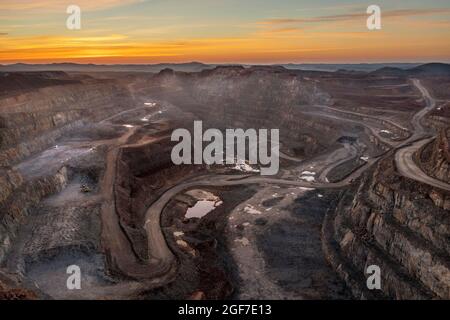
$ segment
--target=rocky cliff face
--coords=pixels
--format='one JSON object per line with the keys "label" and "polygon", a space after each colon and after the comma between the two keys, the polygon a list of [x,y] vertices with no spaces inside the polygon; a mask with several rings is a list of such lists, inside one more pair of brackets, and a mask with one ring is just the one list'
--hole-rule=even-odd
{"label": "rocky cliff face", "polygon": [[329,119],[322,119],[306,114],[307,106],[318,104],[324,104],[329,98],[327,94],[317,86],[316,81],[306,80],[298,74],[282,68],[253,67],[249,68],[237,67],[218,67],[218,68],[190,74],[165,70],[158,74],[145,80],[141,78],[135,87],[139,93],[170,102],[186,111],[192,112],[197,118],[204,121],[204,127],[227,128],[280,128],[280,138],[285,146],[302,149],[300,153],[307,155],[318,153],[334,142],[343,134],[342,125]]}
{"label": "rocky cliff face", "polygon": [[28,156],[54,144],[56,140],[64,134],[91,121],[97,121],[108,115],[130,107],[131,99],[127,91],[113,82],[106,81],[102,82],[52,86],[0,99],[0,166],[6,166],[14,164]]}
{"label": "rocky cliff face", "polygon": [[[25,176],[17,167],[22,161],[53,145],[62,137],[69,137],[74,130],[92,122],[97,122],[122,110],[133,107],[133,101],[127,89],[110,80],[98,80],[90,79],[86,82],[72,80],[62,83],[58,79],[67,75],[62,73],[42,75],[47,78],[36,84],[36,75],[14,75],[15,86],[24,90],[9,91],[7,95],[0,96],[0,264],[8,252],[21,225],[25,220],[33,206],[37,205],[43,198],[60,191],[65,187],[69,179],[69,173],[65,166],[54,172],[44,173],[34,176]],[[46,79],[55,76],[57,79]],[[6,75],[1,80],[6,81]]]}
{"label": "rocky cliff face", "polygon": [[419,162],[423,170],[429,175],[445,182],[450,183],[450,170],[449,166],[450,162],[450,145],[449,141],[450,129],[448,128],[441,130],[438,136],[433,142],[426,146],[418,153],[421,155],[416,158],[416,161]]}
{"label": "rocky cliff face", "polygon": [[0,97],[11,97],[26,92],[30,92],[42,88],[53,86],[59,86],[73,84],[79,84],[82,82],[78,79],[74,78],[63,72],[57,71],[51,72],[0,72]]}
{"label": "rocky cliff face", "polygon": [[[323,227],[324,248],[330,262],[347,282],[356,296],[366,298],[421,299],[441,298],[450,299],[450,263],[449,259],[450,245],[448,241],[450,234],[450,218],[448,214],[450,194],[402,177],[396,173],[392,155],[383,160],[363,178],[359,186],[344,192],[336,211],[328,214]],[[366,286],[365,271],[369,265],[378,265],[381,270],[381,290],[368,290]]]}
{"label": "rocky cliff face", "polygon": [[31,208],[39,203],[45,197],[60,191],[66,186],[68,180],[67,171],[64,166],[61,170],[52,175],[31,180],[25,180],[14,171],[2,172],[7,177],[2,177],[6,183],[6,188],[2,190],[3,199],[0,203],[0,263],[4,259],[12,244],[18,232],[21,225],[27,217]]}
{"label": "rocky cliff face", "polygon": [[121,151],[117,172],[117,183],[115,189],[116,209],[119,217],[121,225],[131,242],[136,253],[141,259],[145,260],[147,255],[147,244],[145,231],[142,227],[142,222],[144,219],[147,208],[160,196],[162,192],[171,186],[180,182],[197,171],[201,170],[201,166],[177,166],[173,165],[170,155],[174,143],[169,141],[169,138],[165,138],[159,143],[154,143],[146,145],[142,147],[131,147],[125,148]]}

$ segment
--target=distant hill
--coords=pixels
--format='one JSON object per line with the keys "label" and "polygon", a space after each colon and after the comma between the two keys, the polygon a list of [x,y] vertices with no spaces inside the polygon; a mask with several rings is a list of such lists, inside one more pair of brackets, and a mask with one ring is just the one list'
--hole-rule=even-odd
{"label": "distant hill", "polygon": [[54,71],[77,72],[148,72],[157,73],[164,69],[169,68],[176,71],[197,72],[205,69],[209,69],[215,67],[197,62],[191,62],[189,63],[182,63],[178,64],[174,63],[150,64],[123,64],[107,65],[87,64],[65,63],[43,64],[25,64],[21,63],[8,65],[0,65],[0,71],[9,72],[14,72],[21,71],[19,72],[34,71]]}
{"label": "distant hill", "polygon": [[16,91],[21,91],[32,90],[50,86],[72,84],[81,82],[79,80],[70,78],[68,75],[63,72],[0,72],[0,96]]}
{"label": "distant hill", "polygon": [[403,69],[391,67],[384,67],[370,73],[374,75],[399,76],[415,76],[419,75],[426,76],[450,76],[450,64],[440,63],[428,63],[424,64],[408,69]]}
{"label": "distant hill", "polygon": [[[171,63],[149,64],[122,64],[108,65],[88,64],[66,63],[42,64],[25,64],[21,63],[8,65],[0,65],[0,71],[7,72],[59,71],[70,72],[143,72],[158,73],[165,69],[170,69],[174,71],[193,72],[199,72],[205,70],[210,70],[219,67],[240,66],[248,68],[253,65],[244,65],[206,64],[199,62],[191,62],[187,63]],[[265,68],[269,68],[283,67],[290,70],[333,72],[349,73],[360,72],[382,75],[394,75],[398,76],[405,75],[449,75],[450,64],[440,63],[429,63],[425,64],[413,63],[363,63],[361,64],[289,64],[267,65],[259,66],[255,65],[252,67]]]}
{"label": "distant hill", "polygon": [[407,70],[393,67],[384,67],[369,73],[373,75],[377,75],[394,76],[403,76],[408,74]]}
{"label": "distant hill", "polygon": [[343,71],[372,72],[384,68],[389,68],[408,69],[416,67],[422,65],[419,63],[362,63],[358,64],[280,64],[287,69],[305,70],[316,71],[329,71],[327,72]]}
{"label": "distant hill", "polygon": [[427,63],[429,64],[424,64],[416,67],[410,70],[407,71],[416,74],[428,75],[439,76],[445,76],[450,75],[450,64],[440,63]]}

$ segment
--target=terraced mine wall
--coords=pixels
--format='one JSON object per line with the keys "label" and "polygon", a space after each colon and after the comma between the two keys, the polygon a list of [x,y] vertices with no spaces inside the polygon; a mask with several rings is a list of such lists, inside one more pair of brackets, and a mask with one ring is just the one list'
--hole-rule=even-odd
{"label": "terraced mine wall", "polygon": [[83,125],[98,121],[133,106],[133,100],[125,87],[117,85],[114,81],[91,81],[87,83],[59,85],[31,90],[12,96],[0,98],[0,264],[8,252],[21,224],[26,220],[30,210],[44,198],[62,190],[70,179],[67,168],[63,166],[60,170],[51,174],[37,178],[25,177],[13,166],[23,160],[55,144],[57,140],[63,136],[67,137],[76,129],[80,129]]}
{"label": "terraced mine wall", "polygon": [[53,175],[31,180],[25,180],[13,170],[9,171],[3,171],[0,180],[3,183],[0,185],[2,197],[0,204],[0,263],[2,262],[11,246],[21,224],[25,222],[31,208],[36,205],[44,198],[60,191],[65,187],[68,181],[67,169],[64,167]]}
{"label": "terraced mine wall", "polygon": [[131,97],[124,87],[119,86],[112,82],[106,82],[48,87],[11,97],[0,99],[0,166],[12,165],[27,157],[52,145],[61,136],[91,121],[98,121],[107,116],[132,106]]}
{"label": "terraced mine wall", "polygon": [[301,148],[304,155],[312,155],[320,152],[333,143],[343,134],[342,126],[332,121],[311,116],[304,113],[306,106],[324,103],[330,97],[315,85],[315,82],[303,80],[301,76],[284,69],[257,67],[246,68],[240,67],[219,67],[213,70],[189,74],[165,70],[144,82],[140,82],[137,90],[141,93],[166,101],[194,114],[196,118],[204,121],[204,127],[225,128],[280,128],[280,138],[285,146]]}
{"label": "terraced mine wall", "polygon": [[450,144],[449,139],[450,133],[450,129],[441,129],[441,130],[437,137],[434,141],[427,145],[422,148],[416,155],[416,162],[420,164],[421,168],[429,175],[445,182],[450,183],[450,170],[449,166],[450,162]]}
{"label": "terraced mine wall", "polygon": [[115,188],[114,188],[117,213],[119,217],[121,226],[130,241],[137,256],[143,260],[147,259],[147,237],[143,227],[145,214],[148,207],[166,190],[171,186],[180,182],[188,176],[192,176],[197,171],[201,170],[202,166],[175,166],[171,159],[171,152],[172,148],[175,143],[171,142],[169,137],[160,142],[148,144],[137,147],[129,147],[122,149],[119,156]]}
{"label": "terraced mine wall", "polygon": [[[328,213],[323,226],[323,247],[329,261],[353,291],[355,297],[368,298],[417,299],[450,299],[450,263],[449,259],[450,245],[448,241],[450,233],[450,224],[448,212],[450,205],[450,195],[447,191],[434,189],[426,185],[399,176],[395,169],[392,156],[384,159],[363,177],[359,185],[342,193],[341,199],[336,210]],[[365,270],[371,265],[378,265],[381,270],[381,290],[367,290]]]}
{"label": "terraced mine wall", "polygon": [[429,128],[430,127],[434,128],[443,129],[448,128],[450,125],[450,119],[442,116],[432,115],[430,115],[426,120],[425,122]]}

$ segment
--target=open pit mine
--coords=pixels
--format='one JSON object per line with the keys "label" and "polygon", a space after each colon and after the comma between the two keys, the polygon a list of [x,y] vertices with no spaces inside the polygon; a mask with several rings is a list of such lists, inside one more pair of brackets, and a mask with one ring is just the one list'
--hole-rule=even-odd
{"label": "open pit mine", "polygon": [[[410,69],[384,68],[369,72],[340,70],[335,72],[291,70],[278,66],[222,66],[189,72],[166,69],[159,72],[66,72],[60,71],[0,72],[0,299],[450,299],[450,149],[450,66],[445,64],[426,64]],[[204,131],[210,128],[279,129],[279,169],[276,175],[261,175],[259,166],[244,160],[235,164],[174,164],[171,159],[173,130],[183,128],[193,132],[195,121],[202,121]],[[376,270],[379,278],[373,287],[371,270]]]}

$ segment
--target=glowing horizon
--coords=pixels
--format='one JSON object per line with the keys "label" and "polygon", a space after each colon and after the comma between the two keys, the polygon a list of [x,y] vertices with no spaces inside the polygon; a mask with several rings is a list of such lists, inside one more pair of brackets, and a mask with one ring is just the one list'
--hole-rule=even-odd
{"label": "glowing horizon", "polygon": [[[400,1],[377,1],[382,10],[382,31],[369,31],[366,27],[366,9],[372,2],[325,0],[286,0],[282,1],[268,0],[192,0],[188,1],[168,0],[99,0],[95,1],[79,0],[70,1],[60,0],[3,0],[0,4],[0,64],[23,63],[52,63],[63,62],[109,64],[127,64],[176,63],[196,61],[207,63],[241,63],[246,64],[307,63],[450,62],[450,3],[446,0],[429,0],[425,6],[420,0]],[[82,8],[82,30],[68,30],[65,25],[68,15],[65,10],[69,4],[76,4]]]}

